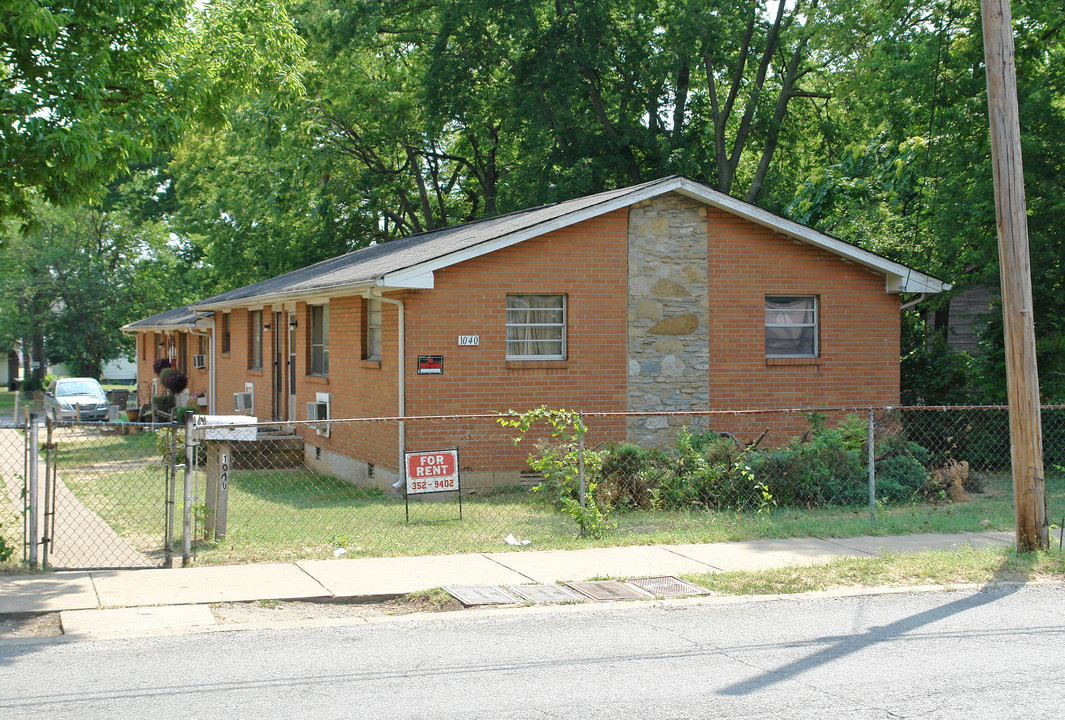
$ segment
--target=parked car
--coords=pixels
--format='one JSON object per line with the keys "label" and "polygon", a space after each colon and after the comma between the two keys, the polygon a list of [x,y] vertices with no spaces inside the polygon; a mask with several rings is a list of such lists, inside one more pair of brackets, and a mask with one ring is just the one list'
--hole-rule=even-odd
{"label": "parked car", "polygon": [[45,415],[53,420],[74,420],[97,421],[107,419],[109,402],[99,382],[92,378],[62,378],[52,382],[45,395],[44,408]]}

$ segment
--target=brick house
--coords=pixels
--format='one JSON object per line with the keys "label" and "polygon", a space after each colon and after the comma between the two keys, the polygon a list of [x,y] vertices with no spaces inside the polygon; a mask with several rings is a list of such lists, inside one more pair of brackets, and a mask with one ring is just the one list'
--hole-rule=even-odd
{"label": "brick house", "polygon": [[[528,409],[542,404],[608,413],[891,404],[899,399],[900,294],[938,293],[951,286],[935,278],[675,175],[630,187],[421,234],[369,247],[124,326],[137,334],[141,400],[145,402],[155,358],[168,355],[189,372],[191,389],[208,393],[211,413],[233,413],[235,394],[250,393],[250,413],[265,420],[306,420],[310,402],[333,418],[451,415]],[[419,450],[417,439],[391,425],[333,427],[328,437],[303,426],[309,463],[361,483],[378,467],[373,484],[395,479],[403,446]],[[487,483],[500,482],[495,473],[513,473],[525,454],[501,447],[462,462]],[[653,444],[659,441],[657,424],[625,421],[618,438]]]}

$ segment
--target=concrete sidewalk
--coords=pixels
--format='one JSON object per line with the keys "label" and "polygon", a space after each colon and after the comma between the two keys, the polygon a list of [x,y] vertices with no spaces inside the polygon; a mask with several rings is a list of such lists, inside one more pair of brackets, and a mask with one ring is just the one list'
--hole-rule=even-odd
{"label": "concrete sidewalk", "polygon": [[969,545],[976,547],[1012,545],[1015,535],[1006,532],[816,539],[812,538],[662,546],[637,546],[572,550],[521,551],[439,556],[301,561],[290,563],[137,570],[106,570],[0,577],[0,614],[30,613],[157,606],[181,606],[264,600],[379,600],[446,585],[513,585],[586,580],[595,578],[652,576],[759,569],[817,563],[840,557],[868,557],[884,551],[911,552]]}

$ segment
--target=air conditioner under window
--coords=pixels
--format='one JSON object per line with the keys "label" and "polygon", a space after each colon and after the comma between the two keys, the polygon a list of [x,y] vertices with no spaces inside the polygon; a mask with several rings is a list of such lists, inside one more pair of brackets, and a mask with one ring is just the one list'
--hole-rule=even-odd
{"label": "air conditioner under window", "polygon": [[[317,401],[307,403],[307,419],[311,421],[329,421],[329,404],[328,400],[319,398]],[[327,422],[322,422],[315,425],[316,432],[320,436],[329,437],[330,433],[330,424]]]}
{"label": "air conditioner under window", "polygon": [[194,354],[192,357],[192,364],[194,368],[202,369],[206,367],[205,354]]}
{"label": "air conditioner under window", "polygon": [[243,392],[234,393],[234,411],[240,413],[251,413],[253,410],[253,396],[252,392],[245,391]]}

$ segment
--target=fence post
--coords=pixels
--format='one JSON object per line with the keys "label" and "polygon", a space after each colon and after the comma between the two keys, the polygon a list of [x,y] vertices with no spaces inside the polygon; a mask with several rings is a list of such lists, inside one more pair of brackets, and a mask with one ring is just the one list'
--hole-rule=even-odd
{"label": "fence post", "polygon": [[169,458],[169,466],[167,472],[167,482],[165,490],[164,503],[165,507],[164,516],[164,567],[173,567],[173,543],[177,472],[179,468],[183,469],[185,465],[177,462],[177,431],[174,427],[171,431]]}
{"label": "fence post", "polygon": [[45,417],[46,430],[44,494],[42,538],[41,567],[48,567],[48,556],[54,537],[55,515],[55,480],[57,473],[56,467],[57,455],[54,441],[52,421]]}
{"label": "fence post", "polygon": [[187,567],[191,559],[192,523],[193,511],[193,473],[196,462],[193,426],[193,414],[187,413],[185,420],[185,460],[184,471],[183,538],[182,567]]}
{"label": "fence post", "polygon": [[30,567],[36,567],[38,562],[38,451],[38,416],[36,412],[30,412],[27,430],[27,462],[26,489],[28,504],[27,527],[28,558]]}
{"label": "fence post", "polygon": [[875,468],[875,453],[874,436],[875,432],[874,411],[872,407],[869,407],[867,442],[868,472],[869,500],[870,518],[872,522],[876,522]]}
{"label": "fence post", "polygon": [[[583,412],[579,412],[578,419],[578,468],[579,482],[580,504],[582,511],[582,517],[584,517],[583,512],[586,508],[586,489],[585,466],[585,427],[583,419]],[[585,521],[582,518],[581,526],[581,537],[586,536]]]}

